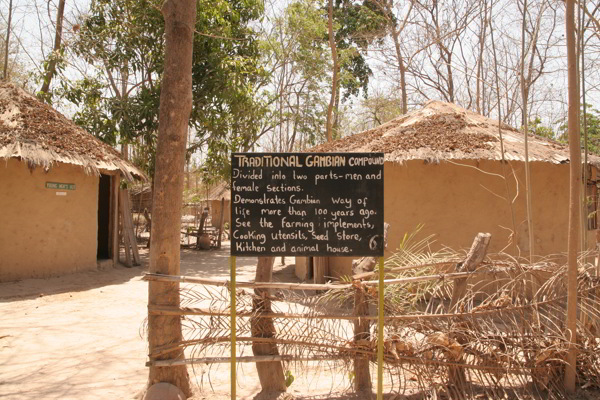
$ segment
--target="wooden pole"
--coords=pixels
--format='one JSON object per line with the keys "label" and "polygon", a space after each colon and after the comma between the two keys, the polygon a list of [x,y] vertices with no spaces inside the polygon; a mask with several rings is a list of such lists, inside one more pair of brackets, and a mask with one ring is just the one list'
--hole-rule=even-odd
{"label": "wooden pole", "polygon": [[123,240],[124,249],[125,255],[125,265],[130,268],[133,266],[132,259],[132,255],[130,255],[130,250],[131,246],[129,233],[127,228],[126,217],[126,209],[125,198],[126,194],[125,189],[119,189],[119,205],[121,220],[121,233]]}
{"label": "wooden pole", "polygon": [[579,87],[577,78],[574,12],[575,0],[566,0],[565,30],[567,46],[568,82],[568,129],[570,164],[570,191],[568,237],[567,302],[566,319],[567,337],[569,341],[564,380],[565,390],[569,393],[574,393],[576,386],[576,359],[577,355],[576,342],[577,306],[577,252],[579,245],[579,229],[581,204],[580,199],[581,173],[580,137],[579,126]]}
{"label": "wooden pole", "polygon": [[384,258],[381,256],[379,263],[379,276],[378,293],[379,297],[378,306],[378,331],[377,354],[378,373],[377,390],[377,400],[383,400],[383,378],[384,334],[384,292],[385,288],[384,283],[384,278],[385,274],[384,269]]}
{"label": "wooden pole", "polygon": [[[239,363],[265,363],[286,361],[291,362],[316,361],[331,360],[337,360],[344,359],[343,355],[319,356],[300,357],[293,355],[274,355],[270,356],[244,356],[238,357],[234,360]],[[182,365],[203,364],[222,364],[231,363],[231,358],[225,357],[205,357],[203,358],[199,358],[179,360],[164,360],[150,361],[146,363],[146,366],[158,366],[165,367]],[[235,399],[235,393],[233,390],[231,399]]]}
{"label": "wooden pole", "polygon": [[[268,289],[263,289],[255,288],[254,292],[256,296],[253,300],[253,310],[256,315],[251,321],[251,331],[253,337],[266,338],[270,338],[275,337],[276,333],[273,318],[263,317],[261,313],[270,313],[272,312]],[[256,364],[257,371],[263,392],[285,392],[287,388],[283,368],[281,361],[274,361],[272,362],[264,362]],[[272,269],[275,257],[259,257],[256,272],[255,282],[270,282],[272,279]],[[277,345],[273,343],[253,342],[252,347],[254,356],[268,356],[279,355]]]}
{"label": "wooden pole", "polygon": [[[456,268],[456,272],[473,272],[484,259],[488,249],[491,236],[489,233],[478,233],[473,242],[472,245],[463,262],[457,264]],[[448,372],[448,380],[451,398],[462,398],[466,388],[467,379],[464,366],[450,365]],[[467,291],[467,277],[455,279],[449,311],[457,311],[458,304],[465,295]],[[452,355],[452,360],[462,365],[462,353],[456,359]],[[459,337],[459,343],[464,345]]]}
{"label": "wooden pole", "polygon": [[[384,317],[384,321],[407,321],[437,319],[476,318],[486,315],[507,313],[530,309],[564,300],[568,296],[563,296],[543,301],[534,302],[523,305],[503,308],[495,308],[468,312],[458,313],[428,314],[396,315],[389,315]],[[352,320],[363,319],[376,321],[379,316],[362,316],[338,314],[299,314],[291,313],[274,312],[270,313],[263,313],[261,317],[270,318],[307,319],[325,319]],[[191,315],[214,316],[229,316],[230,312],[221,312],[198,308],[190,308],[159,306],[148,306],[149,313],[157,315]],[[236,313],[236,316],[245,318],[252,317],[256,314],[250,312]],[[590,293],[600,290],[600,286],[592,287],[581,292]]]}
{"label": "wooden pole", "polygon": [[314,257],[313,260],[314,271],[313,276],[313,280],[315,284],[323,284],[326,282],[326,278],[329,274],[329,257]]}
{"label": "wooden pole", "polygon": [[128,237],[131,248],[133,261],[131,265],[140,265],[141,261],[140,260],[139,252],[137,246],[137,242],[134,230],[132,217],[131,208],[129,201],[129,194],[128,189],[121,189],[122,198],[123,204],[123,212],[124,222],[123,229],[125,237]]}
{"label": "wooden pole", "polygon": [[[241,281],[236,283],[238,288],[250,288],[301,290],[322,290],[345,289],[351,288],[352,284],[309,284],[276,282],[249,282]],[[483,270],[479,271],[452,273],[419,276],[384,280],[384,285],[395,284],[401,284],[430,281],[443,280],[452,280],[461,278],[465,278],[475,275],[488,273],[491,271]],[[142,280],[153,281],[184,282],[191,283],[196,283],[215,286],[229,286],[229,282],[226,280],[210,278],[200,278],[147,273],[143,276]],[[364,281],[363,285],[377,286],[380,281]]]}
{"label": "wooden pole", "polygon": [[231,384],[231,399],[235,400],[236,396],[236,335],[237,331],[236,322],[236,256],[230,256],[230,294],[231,326],[231,349],[230,362]]}
{"label": "wooden pole", "polygon": [[221,208],[219,226],[218,232],[217,247],[219,250],[221,247],[221,240],[222,232],[224,221],[224,201],[225,201],[224,197],[222,197],[221,202]]}
{"label": "wooden pole", "polygon": [[[465,272],[469,273],[473,272],[485,257],[489,244],[492,235],[488,233],[478,233],[474,240],[470,249],[464,261],[458,264],[456,268],[456,273],[460,273]],[[467,277],[455,279],[451,302],[449,309],[451,311],[456,307],[461,298],[465,295],[467,286]]]}
{"label": "wooden pole", "polygon": [[[363,284],[354,288],[354,316],[358,318],[354,320],[354,341],[357,348],[364,346],[369,346],[370,338],[370,320],[366,318],[369,313],[367,300],[365,294],[365,290]],[[357,353],[354,359],[353,365],[354,369],[354,388],[356,392],[361,392],[371,394],[372,390],[371,376],[369,367],[370,361],[367,355]]]}

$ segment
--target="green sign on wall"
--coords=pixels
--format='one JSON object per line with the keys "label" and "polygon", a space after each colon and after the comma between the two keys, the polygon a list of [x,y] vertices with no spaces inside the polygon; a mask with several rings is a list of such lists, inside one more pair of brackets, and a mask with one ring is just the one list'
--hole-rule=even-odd
{"label": "green sign on wall", "polygon": [[46,182],[45,186],[47,189],[66,190],[74,190],[76,189],[76,185],[72,183],[66,183],[50,182]]}

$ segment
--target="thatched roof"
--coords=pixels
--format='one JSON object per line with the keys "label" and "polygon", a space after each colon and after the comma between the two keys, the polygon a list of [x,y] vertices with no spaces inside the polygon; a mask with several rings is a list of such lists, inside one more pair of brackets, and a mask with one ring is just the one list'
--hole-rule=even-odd
{"label": "thatched roof", "polygon": [[127,179],[131,180],[135,177],[145,179],[145,174],[132,164],[122,159],[116,150],[79,127],[60,113],[13,84],[0,82],[0,158],[19,158],[26,162],[33,167],[51,168],[54,163],[60,162],[82,166],[87,174],[99,175],[102,170],[109,171],[120,170]]}
{"label": "thatched roof", "polygon": [[206,200],[218,200],[220,201],[223,197],[226,200],[231,200],[231,191],[226,182],[221,182],[209,189]]}
{"label": "thatched roof", "polygon": [[[399,117],[373,129],[318,146],[311,151],[320,152],[384,152],[386,161],[401,163],[405,161],[418,159],[436,162],[447,160],[485,159],[498,160],[502,159],[497,120],[490,119],[450,103],[438,101],[428,101],[423,108]],[[547,162],[557,164],[569,162],[568,147],[563,144],[530,134],[528,142],[529,160]],[[522,132],[504,124],[501,125],[505,160],[525,161],[524,139]],[[600,167],[600,158],[590,155],[589,162]]]}

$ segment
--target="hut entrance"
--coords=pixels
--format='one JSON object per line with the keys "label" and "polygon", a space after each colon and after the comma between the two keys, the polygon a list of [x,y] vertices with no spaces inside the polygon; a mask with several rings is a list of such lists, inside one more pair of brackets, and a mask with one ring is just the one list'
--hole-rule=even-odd
{"label": "hut entrance", "polygon": [[101,174],[99,181],[98,204],[98,234],[97,259],[111,259],[110,248],[110,212],[111,176],[107,175]]}

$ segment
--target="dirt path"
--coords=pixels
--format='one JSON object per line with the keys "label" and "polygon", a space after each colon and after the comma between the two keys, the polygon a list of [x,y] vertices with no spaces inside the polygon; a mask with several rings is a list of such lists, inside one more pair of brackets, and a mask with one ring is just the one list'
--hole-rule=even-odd
{"label": "dirt path", "polygon": [[[147,251],[142,251],[143,266],[131,269],[120,266],[111,270],[86,272],[50,279],[36,279],[0,284],[0,398],[4,400],[43,399],[79,399],[132,399],[138,397],[146,382],[146,342],[143,331],[147,302],[147,283],[141,280],[142,273],[147,270]],[[205,252],[182,250],[181,272],[186,275],[226,278],[229,274],[228,242],[222,250]],[[214,392],[210,392],[210,385],[200,367],[195,368],[203,390],[196,398],[227,398],[229,382],[229,366],[223,365],[211,373]],[[239,381],[241,398],[252,398],[259,390],[253,366],[249,364],[242,367]],[[237,257],[237,275],[239,280],[253,279],[256,258]],[[287,259],[283,268],[278,258],[276,262],[277,279],[294,280],[292,259]]]}

